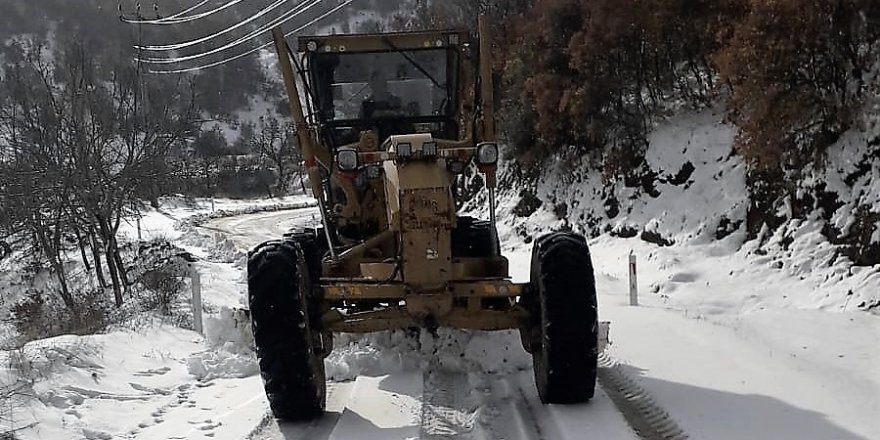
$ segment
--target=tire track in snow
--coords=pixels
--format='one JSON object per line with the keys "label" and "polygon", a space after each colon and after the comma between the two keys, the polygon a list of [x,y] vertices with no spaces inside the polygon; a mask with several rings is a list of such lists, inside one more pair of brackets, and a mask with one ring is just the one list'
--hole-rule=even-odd
{"label": "tire track in snow", "polygon": [[267,412],[260,421],[251,431],[245,438],[245,440],[253,440],[265,438],[262,434],[266,433],[273,421],[273,418],[271,412]]}
{"label": "tire track in snow", "polygon": [[485,375],[482,379],[487,381],[489,388],[487,395],[489,400],[481,404],[486,408],[480,410],[489,414],[485,417],[481,417],[481,424],[485,425],[486,433],[480,437],[488,439],[521,440],[549,440],[537,417],[534,406],[530,401],[526,388],[529,384],[524,384],[523,374],[528,378],[530,373],[515,373],[501,376]]}
{"label": "tire track in snow", "polygon": [[631,426],[643,440],[685,440],[689,438],[668,413],[659,406],[646,390],[624,372],[616,361],[607,354],[600,354],[598,376],[600,384]]}
{"label": "tire track in snow", "polygon": [[262,419],[246,438],[248,440],[266,440],[270,439],[297,440],[325,440],[329,438],[351,396],[354,383],[350,382],[343,383],[335,382],[327,382],[327,411],[324,416],[314,421],[301,423],[292,423],[277,421],[270,412],[266,413]]}
{"label": "tire track in snow", "polygon": [[420,440],[444,440],[455,439],[464,440],[475,439],[474,434],[478,413],[478,407],[475,401],[469,397],[470,391],[467,374],[463,372],[444,371],[438,362],[432,361],[424,372],[423,379],[424,387],[421,414],[420,433]]}
{"label": "tire track in snow", "polygon": [[534,438],[537,440],[546,440],[544,431],[535,415],[535,410],[526,393],[526,392],[521,384],[517,386],[517,390],[521,399],[522,406],[525,408],[525,413],[526,417],[521,419],[524,424],[528,421],[536,436]]}

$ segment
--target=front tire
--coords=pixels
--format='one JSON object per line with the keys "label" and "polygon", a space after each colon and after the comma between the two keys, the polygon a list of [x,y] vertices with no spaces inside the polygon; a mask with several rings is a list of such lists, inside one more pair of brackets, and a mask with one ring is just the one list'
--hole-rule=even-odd
{"label": "front tire", "polygon": [[533,320],[531,328],[522,330],[524,346],[533,354],[534,371],[537,390],[542,402],[567,404],[585,402],[594,397],[598,355],[598,319],[595,283],[590,253],[585,238],[581,235],[568,232],[556,232],[541,237],[533,247],[531,267],[531,291],[524,301],[526,307],[532,312]]}
{"label": "front tire", "polygon": [[303,246],[296,241],[286,240],[265,243],[254,250],[248,260],[248,282],[250,309],[256,350],[265,390],[274,416],[279,419],[290,421],[301,421],[314,419],[322,415],[325,407],[326,385],[323,359],[316,349],[322,337],[316,328],[315,310],[310,305],[312,285],[311,270]]}

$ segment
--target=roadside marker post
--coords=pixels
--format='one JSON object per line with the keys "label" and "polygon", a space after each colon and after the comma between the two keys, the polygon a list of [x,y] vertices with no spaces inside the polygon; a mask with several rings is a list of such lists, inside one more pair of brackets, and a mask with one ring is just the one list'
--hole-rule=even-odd
{"label": "roadside marker post", "polygon": [[637,272],[637,262],[636,256],[631,249],[629,256],[629,300],[630,306],[638,306],[638,295]]}
{"label": "roadside marker post", "polygon": [[204,335],[203,329],[202,308],[200,275],[194,263],[189,263],[192,291],[192,298],[191,302],[193,315],[193,328],[198,333]]}

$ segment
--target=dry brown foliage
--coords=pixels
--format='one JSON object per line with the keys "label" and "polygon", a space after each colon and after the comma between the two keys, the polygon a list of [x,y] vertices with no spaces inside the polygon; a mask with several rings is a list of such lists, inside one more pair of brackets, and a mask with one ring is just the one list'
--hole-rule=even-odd
{"label": "dry brown foliage", "polygon": [[501,42],[504,72],[513,105],[512,142],[519,152],[544,154],[573,145],[586,151],[612,149],[617,162],[639,165],[639,160],[621,160],[619,152],[638,156],[653,122],[662,117],[671,106],[724,104],[730,119],[741,129],[736,148],[755,168],[796,167],[816,157],[844,131],[853,126],[862,104],[866,73],[876,59],[880,17],[880,2],[869,0],[591,0],[536,0]]}

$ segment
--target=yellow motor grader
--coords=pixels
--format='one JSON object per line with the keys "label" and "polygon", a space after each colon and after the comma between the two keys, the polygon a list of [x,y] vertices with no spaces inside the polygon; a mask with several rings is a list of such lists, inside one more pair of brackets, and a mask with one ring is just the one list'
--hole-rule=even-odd
{"label": "yellow motor grader", "polygon": [[[275,418],[304,421],[323,414],[326,390],[323,359],[332,351],[333,333],[445,327],[485,331],[518,329],[525,349],[533,355],[536,386],[542,401],[549,403],[585,402],[595,394],[598,328],[595,285],[590,254],[585,237],[569,232],[550,233],[534,241],[529,284],[510,281],[507,259],[501,255],[495,224],[495,185],[499,154],[495,128],[490,39],[486,19],[480,18],[478,35],[464,30],[300,37],[292,49],[279,29],[274,31],[275,45],[295,127],[297,141],[321,215],[322,227],[297,231],[258,246],[249,252],[248,269],[249,303],[256,348],[265,389]],[[487,190],[490,218],[486,221],[456,214],[461,175],[472,165],[481,174]]]}

